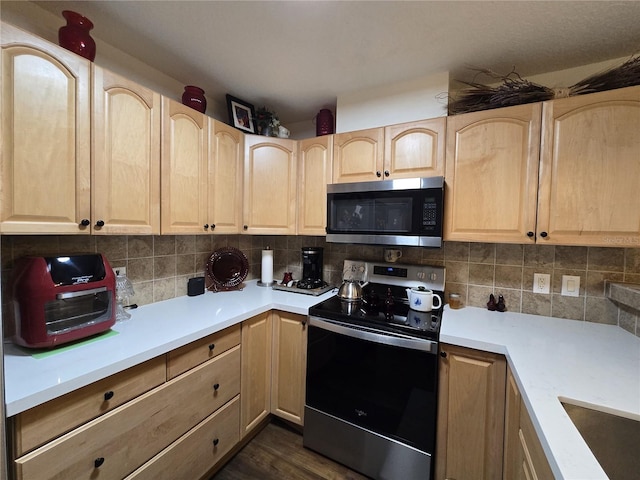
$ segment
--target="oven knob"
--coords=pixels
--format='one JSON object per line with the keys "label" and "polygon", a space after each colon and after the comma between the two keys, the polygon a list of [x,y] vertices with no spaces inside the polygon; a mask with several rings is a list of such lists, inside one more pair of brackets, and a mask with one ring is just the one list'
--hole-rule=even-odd
{"label": "oven knob", "polygon": [[431,273],[430,278],[431,281],[436,281],[437,277],[437,274],[435,273]]}
{"label": "oven knob", "polygon": [[419,271],[421,272],[417,272],[417,278],[421,280],[423,280],[424,279],[426,275],[425,272]]}

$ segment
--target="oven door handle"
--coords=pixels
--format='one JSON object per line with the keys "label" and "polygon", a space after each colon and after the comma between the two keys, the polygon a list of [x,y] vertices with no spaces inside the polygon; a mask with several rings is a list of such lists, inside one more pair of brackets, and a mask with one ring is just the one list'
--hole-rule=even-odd
{"label": "oven door handle", "polygon": [[422,351],[433,354],[437,354],[438,348],[438,343],[431,340],[408,337],[374,331],[361,327],[354,327],[346,324],[322,319],[318,317],[309,316],[309,325],[354,338],[381,344]]}

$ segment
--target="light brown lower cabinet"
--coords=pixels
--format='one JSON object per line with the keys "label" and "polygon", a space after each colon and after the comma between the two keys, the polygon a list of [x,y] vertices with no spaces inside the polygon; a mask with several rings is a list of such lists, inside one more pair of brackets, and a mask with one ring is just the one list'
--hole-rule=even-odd
{"label": "light brown lower cabinet", "polygon": [[550,480],[554,477],[530,418],[513,375],[502,355],[461,347],[442,344],[440,369],[435,480],[478,480],[482,479],[525,480]]}
{"label": "light brown lower cabinet", "polygon": [[[200,455],[181,471],[191,472],[188,478],[199,478],[213,468],[218,460],[238,442],[240,425],[239,418],[240,369],[241,355],[239,325],[218,333],[214,339],[221,347],[212,358],[207,359],[210,352],[207,343],[203,353],[191,354],[182,348],[83,388],[12,418],[14,438],[23,441],[14,443],[14,452],[20,444],[23,451],[14,462],[15,480],[95,480],[120,480],[129,475],[133,478],[179,478],[165,473],[177,468],[178,459],[190,458],[191,450],[208,451],[209,455]],[[168,362],[170,371],[176,372],[186,366],[185,359],[190,359],[191,367],[165,382]],[[45,414],[53,405],[65,414],[48,418]],[[38,428],[26,420],[30,417],[42,420],[43,432],[37,432]],[[136,382],[144,383],[139,395],[131,398]],[[115,408],[104,398],[105,393],[114,401],[122,403]],[[193,342],[192,347],[200,352],[203,342]],[[47,442],[36,448],[31,447],[40,443],[44,438]],[[96,416],[94,412],[101,408],[104,412]],[[155,474],[160,466],[163,474]]]}
{"label": "light brown lower cabinet", "polygon": [[545,480],[555,478],[532,423],[510,369],[507,378],[505,436],[504,479],[523,480]]}
{"label": "light brown lower cabinet", "polygon": [[270,410],[271,366],[271,351],[272,333],[271,312],[266,312],[242,322],[242,357],[241,380],[241,437],[245,436],[269,416]]}
{"label": "light brown lower cabinet", "polygon": [[236,396],[229,402],[130,475],[124,480],[160,480],[197,479],[201,478],[227,453],[239,442],[240,397]]}
{"label": "light brown lower cabinet", "polygon": [[307,349],[307,327],[306,316],[279,311],[274,311],[272,315],[273,328],[271,402],[271,413],[300,426],[303,426],[303,418],[305,398],[306,357]]}
{"label": "light brown lower cabinet", "polygon": [[442,344],[439,377],[438,423],[436,450],[436,479],[467,480],[502,480],[506,363],[504,356],[466,348]]}

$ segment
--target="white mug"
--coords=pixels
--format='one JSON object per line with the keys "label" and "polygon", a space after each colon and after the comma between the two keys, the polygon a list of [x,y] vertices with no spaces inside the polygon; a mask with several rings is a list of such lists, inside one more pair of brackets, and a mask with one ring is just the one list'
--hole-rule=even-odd
{"label": "white mug", "polygon": [[[439,309],[442,305],[442,300],[439,295],[428,289],[416,287],[417,288],[407,288],[406,290],[409,303],[410,309],[422,312],[430,312],[434,308]],[[438,301],[434,306],[434,299]]]}
{"label": "white mug", "polygon": [[399,249],[384,249],[384,260],[389,263],[393,263],[397,261],[402,255],[402,251]]}

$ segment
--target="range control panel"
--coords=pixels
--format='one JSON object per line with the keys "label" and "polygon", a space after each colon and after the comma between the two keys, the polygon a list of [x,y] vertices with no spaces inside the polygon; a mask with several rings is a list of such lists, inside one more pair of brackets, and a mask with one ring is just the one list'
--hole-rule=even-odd
{"label": "range control panel", "polygon": [[344,260],[343,279],[394,285],[408,287],[423,286],[426,288],[434,290],[444,290],[445,282],[445,268],[443,267],[424,265],[410,265],[404,264],[368,262],[349,260]]}

